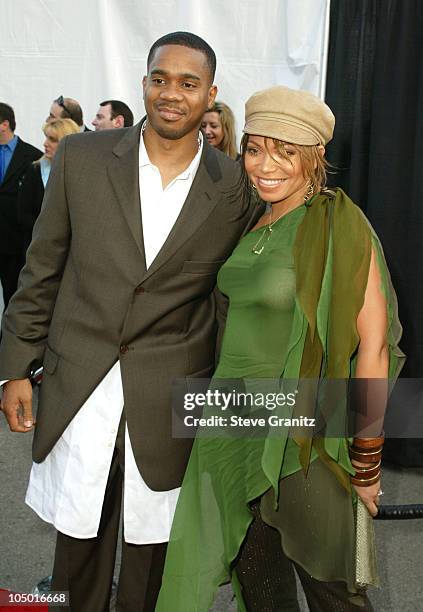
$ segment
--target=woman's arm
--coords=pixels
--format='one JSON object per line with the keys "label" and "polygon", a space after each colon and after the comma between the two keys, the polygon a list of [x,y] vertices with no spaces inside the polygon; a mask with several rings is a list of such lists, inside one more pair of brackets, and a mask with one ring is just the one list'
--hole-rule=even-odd
{"label": "woman's arm", "polygon": [[379,270],[376,263],[376,256],[374,250],[372,250],[368,280],[363,306],[357,318],[357,329],[360,339],[357,358],[356,378],[388,378],[389,360],[387,341],[387,332],[388,324],[386,299],[382,291],[382,283]]}
{"label": "woman's arm", "polygon": [[[358,379],[356,398],[358,402],[356,426],[356,436],[360,438],[375,438],[379,436],[382,430],[388,394],[388,387],[389,357],[387,339],[388,320],[386,299],[383,293],[380,273],[377,265],[375,252],[372,250],[367,287],[363,306],[357,319],[357,329],[360,339],[355,377],[363,380],[362,385]],[[372,515],[376,515],[380,480],[370,486],[359,486],[353,485],[356,491]],[[353,461],[356,466],[365,465],[359,461]]]}

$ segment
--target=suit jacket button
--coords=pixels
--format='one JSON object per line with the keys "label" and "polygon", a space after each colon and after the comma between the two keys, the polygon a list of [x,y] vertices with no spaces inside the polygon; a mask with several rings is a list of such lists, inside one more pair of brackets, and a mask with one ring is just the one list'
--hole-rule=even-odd
{"label": "suit jacket button", "polygon": [[129,351],[129,347],[126,345],[121,345],[120,348],[120,353],[123,354],[127,353]]}
{"label": "suit jacket button", "polygon": [[140,294],[144,293],[145,292],[145,288],[141,286],[137,286],[135,289],[135,294],[139,295]]}

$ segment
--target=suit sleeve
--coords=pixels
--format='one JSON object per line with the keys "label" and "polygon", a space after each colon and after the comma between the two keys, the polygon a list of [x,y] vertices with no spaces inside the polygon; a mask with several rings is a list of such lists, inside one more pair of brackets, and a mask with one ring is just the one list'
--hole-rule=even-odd
{"label": "suit sleeve", "polygon": [[264,202],[260,199],[256,191],[254,191],[251,189],[244,194],[245,202],[246,200],[247,212],[246,217],[247,221],[241,236],[243,236],[246,234],[255,226],[257,222],[263,214],[265,210],[266,206]]}
{"label": "suit sleeve", "polygon": [[215,361],[216,367],[219,360],[222,344],[228,308],[229,302],[228,298],[223,294],[220,291],[216,285],[214,292],[214,296],[216,307],[217,334],[216,338]]}
{"label": "suit sleeve", "polygon": [[19,277],[18,289],[11,300],[2,320],[2,337],[0,347],[0,379],[26,378],[34,368],[41,364],[46,346],[48,331],[70,246],[71,230],[66,194],[65,175],[66,139],[62,139],[55,156],[41,212],[34,226],[33,239],[27,254],[26,264]]}

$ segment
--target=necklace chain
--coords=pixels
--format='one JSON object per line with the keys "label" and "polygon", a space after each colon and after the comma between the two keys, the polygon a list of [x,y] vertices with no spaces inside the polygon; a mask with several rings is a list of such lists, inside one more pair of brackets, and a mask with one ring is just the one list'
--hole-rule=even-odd
{"label": "necklace chain", "polygon": [[[265,226],[264,230],[256,243],[252,249],[252,253],[256,255],[260,255],[263,251],[267,242],[271,238],[273,225],[283,216],[287,214],[297,207],[292,208],[287,211],[282,212],[273,222],[272,217],[273,208],[271,204],[267,202],[266,207],[270,205],[270,217],[269,224]],[[310,181],[306,192],[304,196],[303,201],[306,207],[310,207],[313,199],[314,199],[314,193],[315,189],[314,184]]]}
{"label": "necklace chain", "polygon": [[260,255],[264,249],[265,245],[271,237],[273,230],[273,226],[279,219],[290,211],[282,212],[276,219],[272,221],[272,216],[273,208],[271,205],[270,210],[270,216],[269,223],[265,227],[263,232],[258,240],[252,249],[252,253],[256,255]]}

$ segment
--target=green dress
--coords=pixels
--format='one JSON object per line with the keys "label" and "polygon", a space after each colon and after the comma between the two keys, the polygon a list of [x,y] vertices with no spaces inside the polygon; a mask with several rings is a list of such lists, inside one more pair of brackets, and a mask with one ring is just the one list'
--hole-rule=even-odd
{"label": "green dress", "polygon": [[[198,436],[194,443],[177,508],[167,555],[163,584],[156,608],[156,612],[208,612],[219,585],[232,580],[237,595],[239,611],[244,609],[233,565],[252,519],[248,503],[260,497],[263,520],[279,530],[284,553],[314,577],[324,581],[344,580],[352,594],[356,593],[356,541],[354,511],[354,497],[339,475],[353,473],[348,454],[347,439],[325,439],[321,447],[288,436],[287,429],[276,436],[247,438],[226,436],[214,438]],[[302,204],[273,224],[270,240],[265,237],[263,250],[259,256],[252,252],[265,231],[261,228],[248,233],[240,242],[218,274],[218,286],[229,298],[229,308],[219,364],[214,377],[219,382],[223,379],[300,379],[310,337],[311,322],[306,318],[307,305],[302,306],[298,264],[295,260],[296,238],[300,227],[307,229],[303,222],[309,209]],[[324,257],[325,261],[315,326],[324,349],[328,345],[331,284],[338,283],[333,258],[338,244],[329,237]],[[387,293],[389,283],[381,253],[379,260]],[[379,252],[378,240],[372,238],[373,247]],[[396,350],[397,337],[389,343]],[[395,301],[388,300],[391,308],[395,310]],[[307,456],[306,470],[304,464],[304,448]]]}
{"label": "green dress", "polygon": [[273,224],[271,238],[263,243],[265,247],[259,256],[251,252],[265,231],[262,227],[250,232],[242,239],[218,274],[218,286],[221,292],[229,297],[229,306],[219,365],[215,373],[215,378],[278,378],[283,370],[290,337],[295,307],[295,274],[292,248],[298,226],[304,216],[306,206],[299,206]]}

